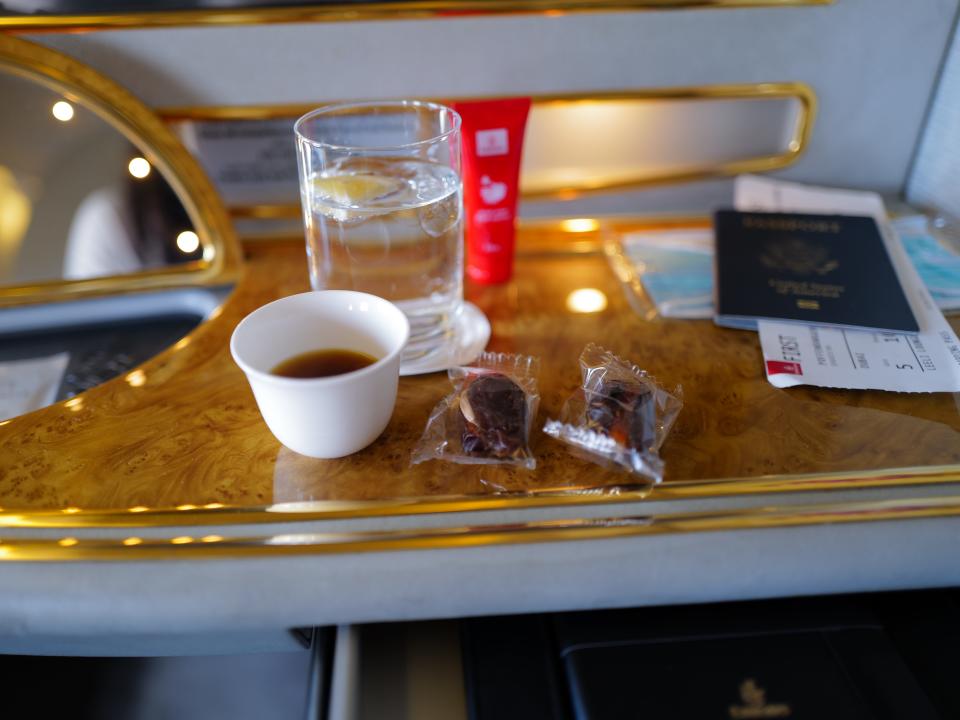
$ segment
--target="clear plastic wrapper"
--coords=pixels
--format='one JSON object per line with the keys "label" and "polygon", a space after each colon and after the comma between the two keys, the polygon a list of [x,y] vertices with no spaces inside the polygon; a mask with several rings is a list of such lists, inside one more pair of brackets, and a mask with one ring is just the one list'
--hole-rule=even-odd
{"label": "clear plastic wrapper", "polygon": [[454,390],[433,409],[423,434],[413,453],[412,464],[437,459],[466,464],[487,464],[510,465],[531,469],[536,468],[536,461],[529,447],[530,432],[537,413],[540,398],[537,386],[540,360],[528,356],[497,353],[482,353],[471,366],[450,368],[449,374]]}
{"label": "clear plastic wrapper", "polygon": [[577,454],[605,466],[621,468],[644,477],[653,483],[661,483],[663,476],[663,462],[659,455],[659,450],[682,406],[680,386],[669,393],[643,370],[592,343],[585,347],[580,357],[582,385],[564,404],[559,420],[548,420],[543,431],[572,447]]}

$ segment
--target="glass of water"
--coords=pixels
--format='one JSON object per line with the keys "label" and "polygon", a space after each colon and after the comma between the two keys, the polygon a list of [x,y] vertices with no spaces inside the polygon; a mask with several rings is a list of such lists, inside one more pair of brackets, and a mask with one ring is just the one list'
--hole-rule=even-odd
{"label": "glass of water", "polygon": [[350,289],[374,294],[394,302],[408,317],[412,328],[404,362],[415,362],[447,348],[463,305],[462,195],[460,173],[460,116],[443,105],[416,101],[397,101],[332,105],[312,111],[296,121],[300,186],[311,284],[314,289]]}

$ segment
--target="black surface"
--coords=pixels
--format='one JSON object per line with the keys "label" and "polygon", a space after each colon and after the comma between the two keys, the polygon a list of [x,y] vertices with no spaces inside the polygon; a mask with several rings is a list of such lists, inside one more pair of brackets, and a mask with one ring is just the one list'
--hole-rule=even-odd
{"label": "black surface", "polygon": [[889,635],[926,694],[945,718],[960,718],[960,629],[960,592],[950,591],[915,594],[895,594],[878,596],[875,601],[878,612]]}
{"label": "black surface", "polygon": [[[839,597],[557,615],[555,625],[576,717],[602,720],[638,717],[679,717],[728,718],[768,712],[774,717],[838,719],[869,718],[883,720],[906,717],[922,720],[940,718],[887,634],[871,597]],[[634,691],[630,678],[644,677],[643,693]]]}
{"label": "black surface", "polygon": [[[894,331],[917,332],[919,328],[896,275],[875,221],[871,218],[831,215],[719,212],[715,216],[717,317],[722,325],[724,318],[769,318],[820,324],[875,328]],[[803,309],[797,302],[818,302],[819,309]],[[828,288],[842,288],[836,298]]]}
{"label": "black surface", "polygon": [[595,720],[682,718],[730,720],[755,717],[898,720],[932,720],[960,717],[960,683],[956,680],[960,639],[960,595],[953,591],[918,592],[587,612],[471,620],[463,622],[464,663],[471,720],[568,717]]}
{"label": "black surface", "polygon": [[667,638],[685,639],[714,635],[731,636],[783,632],[804,632],[830,628],[879,628],[881,623],[868,598],[857,596],[829,596],[794,599],[738,602],[566,613],[553,615],[552,620],[559,650],[566,651],[578,645],[628,640],[655,641]]}
{"label": "black surface", "polygon": [[876,717],[838,663],[827,640],[816,632],[762,636],[582,647],[565,654],[567,676],[578,719],[615,720],[640,717],[731,718],[758,704],[774,717],[817,718],[824,720],[872,720]]}
{"label": "black surface", "polygon": [[100,720],[106,718],[123,716],[119,709],[131,707],[141,689],[143,660],[137,659],[33,657],[29,656],[0,656],[0,691],[3,695],[4,714],[10,713],[10,717],[69,718],[80,720]]}
{"label": "black surface", "polygon": [[309,677],[309,650],[296,652],[149,658],[128,657],[122,658],[0,656],[0,689],[3,699],[3,717],[12,719],[129,720],[304,720]]}
{"label": "black surface", "polygon": [[131,322],[103,324],[17,335],[0,335],[0,362],[50,356],[63,352],[70,352],[70,359],[56,398],[62,400],[102,383],[133,368],[172,345],[200,324],[201,318],[187,314],[157,318],[146,318]]}
{"label": "black surface", "polygon": [[465,686],[470,720],[550,720],[567,718],[565,695],[558,676],[559,665],[547,616],[508,616],[467,620],[462,623],[461,641],[465,672]]}

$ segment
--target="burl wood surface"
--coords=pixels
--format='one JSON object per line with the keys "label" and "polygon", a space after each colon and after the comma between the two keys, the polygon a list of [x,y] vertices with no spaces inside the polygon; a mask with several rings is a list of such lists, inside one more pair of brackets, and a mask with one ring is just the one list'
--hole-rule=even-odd
{"label": "burl wood surface", "polygon": [[[547,417],[556,417],[565,399],[579,384],[578,356],[586,343],[594,341],[644,367],[668,387],[683,386],[684,407],[663,449],[669,484],[701,479],[874,469],[960,463],[960,415],[954,394],[923,395],[797,388],[780,391],[766,382],[756,333],[721,329],[706,321],[645,320],[632,309],[601,252],[577,252],[583,243],[558,229],[523,231],[514,282],[498,287],[467,286],[467,297],[484,310],[493,326],[490,350],[533,354],[542,358],[541,405],[531,444],[539,462],[536,471],[458,465],[434,461],[411,467],[410,456],[433,406],[451,389],[445,373],[402,379],[395,413],[387,430],[372,446],[348,458],[334,461],[311,460],[281,447],[262,421],[243,373],[233,364],[228,348],[230,334],[241,317],[270,300],[309,289],[303,243],[274,243],[249,246],[245,276],[218,316],[139,369],[63,403],[0,424],[0,507],[10,509],[113,509],[218,504],[257,507],[286,501],[380,499],[607,486],[623,483],[626,477],[572,457],[564,446],[539,431]],[[569,293],[584,286],[602,289],[610,302],[602,313],[579,315],[565,309]]]}

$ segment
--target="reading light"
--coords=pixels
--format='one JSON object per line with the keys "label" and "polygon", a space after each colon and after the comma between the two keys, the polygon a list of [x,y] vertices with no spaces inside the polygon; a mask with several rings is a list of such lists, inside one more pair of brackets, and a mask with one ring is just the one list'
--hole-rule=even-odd
{"label": "reading light", "polygon": [[52,107],[51,112],[56,119],[62,122],[68,122],[73,118],[75,113],[73,107],[69,102],[63,101],[57,101]]}
{"label": "reading light", "polygon": [[151,171],[150,163],[144,157],[136,157],[131,159],[128,165],[128,171],[134,178],[143,179],[149,175]]}
{"label": "reading light", "polygon": [[68,408],[73,412],[77,412],[82,410],[84,405],[84,398],[77,396],[65,402],[64,406]]}
{"label": "reading light", "polygon": [[599,223],[596,219],[588,218],[577,218],[561,221],[561,227],[564,231],[569,232],[578,233],[596,231],[599,227]]}
{"label": "reading light", "polygon": [[595,288],[581,288],[570,293],[566,301],[566,306],[569,311],[576,313],[594,313],[602,311],[606,308],[608,303],[606,295],[600,290]]}
{"label": "reading light", "polygon": [[19,249],[24,236],[30,224],[32,209],[30,199],[20,188],[13,171],[0,164],[0,264],[4,264],[5,256],[11,256]]}
{"label": "reading light", "polygon": [[189,229],[178,234],[176,241],[177,246],[183,253],[188,254],[192,253],[199,248],[200,242],[198,235]]}

